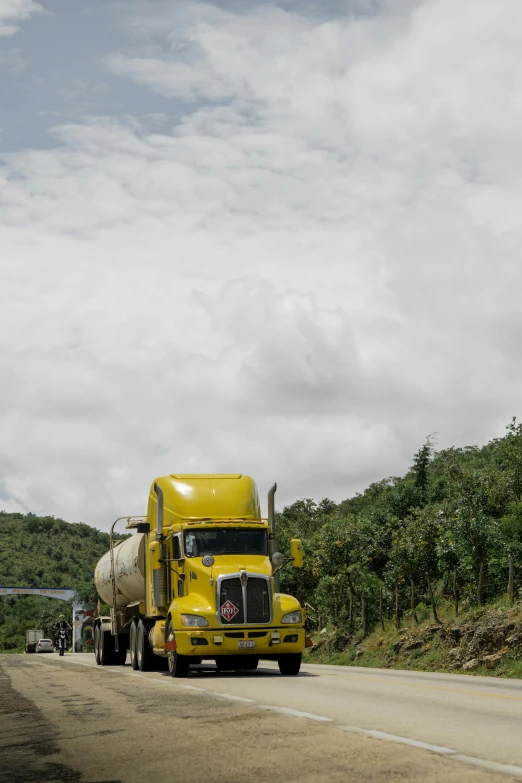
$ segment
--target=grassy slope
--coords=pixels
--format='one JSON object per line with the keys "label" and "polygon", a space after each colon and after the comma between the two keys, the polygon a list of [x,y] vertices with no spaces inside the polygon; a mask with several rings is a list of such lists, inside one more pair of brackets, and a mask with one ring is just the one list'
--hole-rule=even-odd
{"label": "grassy slope", "polygon": [[[440,672],[468,673],[518,678],[522,677],[522,601],[510,606],[505,598],[487,607],[469,609],[457,617],[451,604],[443,604],[438,609],[440,624],[434,623],[433,618],[423,620],[417,624],[409,617],[398,632],[392,622],[385,622],[384,632],[380,625],[364,639],[359,631],[350,638],[331,628],[327,628],[326,633],[313,633],[314,645],[305,655],[305,660],[311,663],[318,663]],[[471,660],[480,661],[479,665],[468,672],[461,667]]]}

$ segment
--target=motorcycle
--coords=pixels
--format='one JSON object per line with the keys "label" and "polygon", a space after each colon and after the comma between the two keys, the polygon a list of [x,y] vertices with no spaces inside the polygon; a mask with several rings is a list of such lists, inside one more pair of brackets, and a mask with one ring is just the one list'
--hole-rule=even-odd
{"label": "motorcycle", "polygon": [[59,652],[59,656],[63,656],[67,647],[67,633],[65,629],[61,629],[58,632],[57,641],[57,645]]}

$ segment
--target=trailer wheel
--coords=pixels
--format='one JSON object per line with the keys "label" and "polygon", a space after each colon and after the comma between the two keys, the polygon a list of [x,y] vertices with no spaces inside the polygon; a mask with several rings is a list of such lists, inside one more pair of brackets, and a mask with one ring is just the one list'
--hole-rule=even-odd
{"label": "trailer wheel", "polygon": [[94,651],[96,663],[97,665],[101,665],[100,652],[100,640],[101,632],[100,625],[96,623],[94,630]]}
{"label": "trailer wheel", "polygon": [[130,659],[131,665],[133,670],[138,670],[137,651],[137,623],[134,621],[132,621],[130,626],[129,637]]}
{"label": "trailer wheel", "polygon": [[124,665],[126,661],[128,641],[127,635],[118,635],[118,641],[119,651],[115,650],[115,639],[109,630],[103,630],[103,624],[96,624],[94,631],[94,648],[96,663],[103,666]]}
{"label": "trailer wheel", "polygon": [[[114,665],[125,665],[127,656],[128,644],[128,636],[121,633],[118,637],[118,652],[114,649],[111,663]],[[114,645],[114,637],[112,637],[113,643]]]}
{"label": "trailer wheel", "polygon": [[278,663],[281,674],[285,676],[294,676],[299,674],[302,656],[301,653],[288,653],[280,656],[278,659]]}
{"label": "trailer wheel", "polygon": [[[189,671],[191,659],[187,656],[179,655],[176,649],[168,652],[168,669],[171,676],[177,678],[183,678],[187,677]],[[171,620],[169,620],[167,631],[167,642],[174,640],[174,634]]]}
{"label": "trailer wheel", "polygon": [[154,654],[150,646],[148,638],[148,631],[143,620],[140,619],[137,624],[136,647],[136,651],[137,669],[142,672],[146,671],[150,671],[154,669]]}
{"label": "trailer wheel", "polygon": [[115,649],[114,648],[114,640],[109,630],[105,632],[101,626],[99,628],[99,663],[103,666],[112,665],[114,662]]}

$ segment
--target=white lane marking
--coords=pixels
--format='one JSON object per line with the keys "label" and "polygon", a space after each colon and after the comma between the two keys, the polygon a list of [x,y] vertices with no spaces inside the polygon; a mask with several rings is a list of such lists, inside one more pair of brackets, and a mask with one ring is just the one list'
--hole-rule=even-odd
{"label": "white lane marking", "polygon": [[333,719],[327,717],[314,714],[285,707],[277,707],[277,706],[258,704],[259,708],[282,713],[283,714],[302,718],[306,718],[321,722],[332,722]]}
{"label": "white lane marking", "polygon": [[219,697],[224,698],[228,700],[244,702],[252,703],[256,703],[256,701],[252,699],[231,694],[224,693],[220,692],[208,691],[205,689],[197,689],[199,690],[203,690],[207,693]]}
{"label": "white lane marking", "polygon": [[[76,665],[87,666],[85,667],[94,668],[98,665],[94,663],[81,662],[81,661],[72,660],[68,657],[62,662],[65,663],[72,663]],[[38,663],[42,665],[47,665],[42,663],[44,662],[39,661],[34,661],[34,663]],[[106,668],[104,667],[99,666],[100,670]]]}
{"label": "white lane marking", "polygon": [[456,753],[452,758],[452,759],[471,765],[476,766],[496,772],[513,775],[518,777],[522,777],[522,767],[503,764],[478,758],[464,755],[465,754]]}
{"label": "white lane marking", "polygon": [[339,729],[349,732],[363,735],[377,739],[412,746],[438,754],[450,757],[452,760],[489,770],[522,778],[522,767],[512,765],[508,765],[476,757],[468,756],[453,749],[443,747],[379,731],[366,729],[354,726],[340,726]]}
{"label": "white lane marking", "polygon": [[434,745],[420,741],[371,729],[365,729],[354,726],[340,726],[339,728],[344,731],[360,734],[374,738],[397,743],[409,745],[440,754],[449,755],[457,754],[457,751],[442,746]]}
{"label": "white lane marking", "polygon": [[184,684],[183,685],[179,684],[178,684],[180,688],[191,690],[206,692],[206,689],[190,685]]}

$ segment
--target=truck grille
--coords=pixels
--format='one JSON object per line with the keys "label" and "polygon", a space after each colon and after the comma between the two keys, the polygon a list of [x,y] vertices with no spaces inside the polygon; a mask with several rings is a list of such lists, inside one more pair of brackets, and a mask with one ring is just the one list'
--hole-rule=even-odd
{"label": "truck grille", "polygon": [[255,577],[249,577],[246,585],[247,603],[247,616],[244,620],[243,593],[239,577],[232,577],[221,580],[219,602],[219,610],[228,600],[239,610],[231,620],[224,620],[220,614],[220,622],[225,625],[241,625],[245,623],[254,624],[262,624],[270,622],[270,601],[269,584],[266,579]]}

